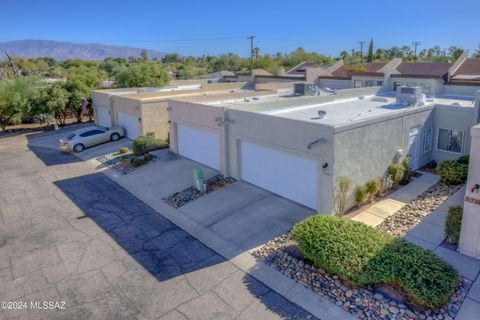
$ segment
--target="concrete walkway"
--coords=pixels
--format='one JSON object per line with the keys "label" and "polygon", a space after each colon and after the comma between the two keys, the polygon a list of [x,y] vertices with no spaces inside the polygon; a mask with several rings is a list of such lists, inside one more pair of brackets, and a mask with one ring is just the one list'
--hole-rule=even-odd
{"label": "concrete walkway", "polygon": [[360,212],[351,218],[353,220],[362,222],[373,227],[375,227],[382,223],[386,218],[398,211],[409,202],[417,197],[434,185],[439,181],[438,176],[429,172],[419,171],[423,174],[419,178],[414,178],[413,181],[392,193],[385,198]]}

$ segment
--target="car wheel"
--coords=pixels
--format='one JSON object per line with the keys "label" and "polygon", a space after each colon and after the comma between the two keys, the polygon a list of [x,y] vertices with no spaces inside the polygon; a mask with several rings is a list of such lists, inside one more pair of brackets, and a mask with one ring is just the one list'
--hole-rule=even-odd
{"label": "car wheel", "polygon": [[120,137],[118,133],[113,133],[112,135],[111,133],[110,140],[112,141],[116,141],[120,139]]}
{"label": "car wheel", "polygon": [[75,146],[74,144],[73,150],[78,153],[83,151],[85,148],[83,144],[76,144]]}

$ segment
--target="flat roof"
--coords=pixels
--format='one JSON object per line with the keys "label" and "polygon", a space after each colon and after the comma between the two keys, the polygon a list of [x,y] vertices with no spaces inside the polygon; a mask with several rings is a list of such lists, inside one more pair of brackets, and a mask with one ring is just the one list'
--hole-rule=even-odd
{"label": "flat roof", "polygon": [[[428,97],[425,104],[421,106],[411,106],[407,104],[396,102],[395,94],[393,92],[375,95],[359,96],[338,99],[332,94],[327,94],[319,96],[308,96],[278,95],[266,97],[261,97],[257,100],[251,99],[222,103],[220,105],[227,108],[260,113],[280,117],[331,126],[337,126],[403,112],[417,108],[432,106],[440,104],[462,107],[474,107],[474,97],[466,96],[441,95],[434,97]],[[320,110],[325,116],[319,116]]]}

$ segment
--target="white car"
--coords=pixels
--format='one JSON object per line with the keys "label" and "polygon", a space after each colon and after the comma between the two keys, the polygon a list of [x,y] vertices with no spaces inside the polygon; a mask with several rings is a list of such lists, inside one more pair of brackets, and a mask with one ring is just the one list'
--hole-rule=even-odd
{"label": "white car", "polygon": [[83,151],[86,148],[100,144],[110,141],[116,141],[123,137],[124,137],[125,133],[123,129],[119,127],[114,127],[110,128],[99,126],[93,126],[78,130],[73,132],[63,139],[59,140],[59,147],[61,151],[68,152],[72,151],[79,152]]}

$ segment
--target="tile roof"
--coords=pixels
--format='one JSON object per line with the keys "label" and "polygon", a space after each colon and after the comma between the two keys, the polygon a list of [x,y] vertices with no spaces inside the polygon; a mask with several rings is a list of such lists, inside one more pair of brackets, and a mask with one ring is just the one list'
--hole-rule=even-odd
{"label": "tile roof", "polygon": [[476,59],[470,58],[472,59],[466,59],[459,67],[455,72],[454,75],[480,75],[480,59]]}
{"label": "tile roof", "polygon": [[402,62],[396,69],[400,74],[405,75],[418,76],[422,76],[441,77],[447,74],[448,70],[452,63],[416,63]]}

